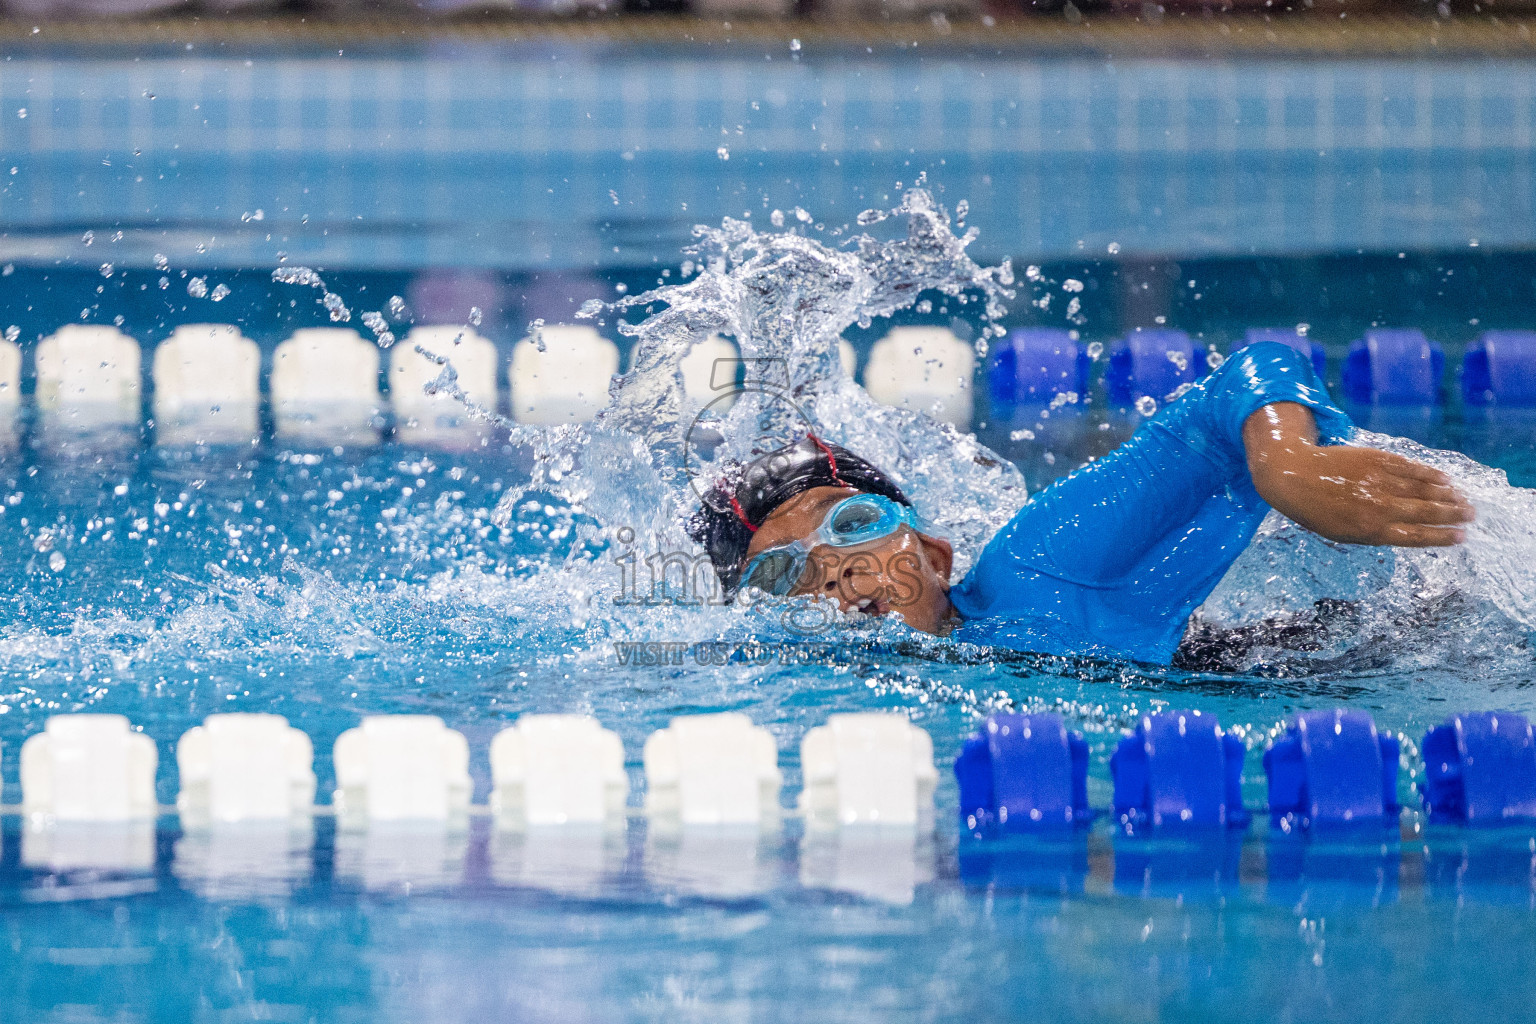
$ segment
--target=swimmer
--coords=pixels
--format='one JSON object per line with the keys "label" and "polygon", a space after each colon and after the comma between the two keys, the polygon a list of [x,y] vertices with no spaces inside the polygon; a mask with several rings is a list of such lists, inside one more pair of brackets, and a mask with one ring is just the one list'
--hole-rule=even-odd
{"label": "swimmer", "polygon": [[914,629],[976,643],[1047,654],[1101,654],[1160,664],[1176,663],[1187,634],[1185,653],[1213,645],[1208,630],[1190,629],[1190,618],[1249,542],[1271,507],[1324,538],[1351,544],[1426,547],[1460,544],[1474,509],[1442,472],[1392,453],[1349,445],[1354,426],[1331,400],[1308,360],[1288,346],[1270,341],[1245,347],[1167,406],[1116,450],[1048,486],[990,540],[967,575],[952,587],[953,547],[916,514],[906,496],[885,473],[846,449],[811,436],[738,467],[715,486],[688,524],[691,536],[706,549],[727,597],[746,587],[777,596],[818,595],[834,599],[845,613],[898,614]]}

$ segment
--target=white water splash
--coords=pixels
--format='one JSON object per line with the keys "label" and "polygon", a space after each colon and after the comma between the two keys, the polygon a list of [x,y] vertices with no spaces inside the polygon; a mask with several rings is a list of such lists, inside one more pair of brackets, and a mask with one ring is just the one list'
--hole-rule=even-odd
{"label": "white water splash", "polygon": [[[586,303],[583,317],[663,306],[639,323],[618,325],[635,343],[631,371],[614,380],[611,403],[589,428],[571,428],[563,437],[542,439],[532,488],[555,492],[612,528],[642,524],[666,546],[689,548],[681,525],[728,459],[746,459],[813,430],[873,461],[908,490],[919,510],[946,531],[957,546],[957,571],[964,571],[981,545],[1027,499],[1023,479],[1013,465],[955,429],[921,414],[878,405],[844,373],[839,359],[838,344],[845,330],[911,307],[930,289],[952,297],[974,295],[981,324],[978,345],[1005,332],[997,323],[1006,314],[1011,266],[980,267],[965,252],[977,233],[954,234],[949,215],[924,188],[913,188],[896,208],[860,218],[870,224],[896,217],[906,232],[884,240],[865,235],[852,236],[840,250],[794,232],[759,232],[746,222],[728,219],[717,229],[700,227],[687,255],[702,268],[697,278],[605,304]],[[744,382],[727,412],[718,404],[700,413],[686,399],[678,365],[693,345],[713,334],[734,338],[742,357]],[[519,499],[515,491],[503,503],[503,510]]]}
{"label": "white water splash", "polygon": [[1466,543],[1449,549],[1398,549],[1399,565],[1407,564],[1420,579],[1419,589],[1462,593],[1481,598],[1527,629],[1536,629],[1536,490],[1509,486],[1506,472],[1483,465],[1460,453],[1428,448],[1408,439],[1360,431],[1356,442],[1396,453],[1432,466],[1447,474],[1475,507],[1478,517],[1466,530]]}
{"label": "white water splash", "polygon": [[1529,666],[1531,632],[1536,629],[1536,490],[1509,486],[1506,474],[1456,452],[1428,448],[1408,439],[1357,430],[1354,443],[1400,454],[1444,471],[1478,510],[1464,544],[1445,548],[1388,548],[1330,542],[1273,512],[1197,614],[1198,618],[1231,626],[1310,614],[1319,600],[1351,603],[1343,625],[1315,652],[1258,648],[1247,658],[1252,664],[1289,662],[1292,672],[1306,672],[1309,661],[1333,668],[1456,669],[1462,671]]}
{"label": "white water splash", "polygon": [[309,267],[279,267],[272,272],[272,280],[276,283],[299,285],[315,288],[322,293],[320,302],[327,311],[332,322],[349,322],[351,318],[351,311],[340,296],[330,291],[319,274]]}

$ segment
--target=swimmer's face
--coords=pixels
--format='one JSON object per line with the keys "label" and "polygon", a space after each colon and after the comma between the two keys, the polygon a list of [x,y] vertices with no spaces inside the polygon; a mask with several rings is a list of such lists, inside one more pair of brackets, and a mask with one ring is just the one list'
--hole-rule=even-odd
{"label": "swimmer's face", "polygon": [[[836,600],[843,612],[856,611],[877,615],[899,613],[910,627],[938,634],[954,614],[948,596],[953,554],[951,545],[944,539],[926,536],[903,524],[891,535],[863,544],[840,548],[823,544],[812,548],[803,577],[791,593],[795,595],[819,594]],[[836,487],[818,487],[805,491],[774,509],[753,535],[743,566],[767,549],[812,538],[833,506],[859,491]]]}

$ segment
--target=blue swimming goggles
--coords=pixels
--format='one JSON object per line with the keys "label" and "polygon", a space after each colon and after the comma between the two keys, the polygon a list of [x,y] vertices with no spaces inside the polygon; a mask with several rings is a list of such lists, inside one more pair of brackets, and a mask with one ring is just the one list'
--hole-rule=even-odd
{"label": "blue swimming goggles", "polygon": [[925,521],[910,508],[881,495],[861,493],[839,502],[831,507],[818,529],[809,537],[763,551],[749,562],[741,577],[741,588],[751,587],[774,596],[787,596],[801,580],[812,550],[818,546],[848,547],[882,539],[889,536],[905,525],[918,532],[931,532]]}

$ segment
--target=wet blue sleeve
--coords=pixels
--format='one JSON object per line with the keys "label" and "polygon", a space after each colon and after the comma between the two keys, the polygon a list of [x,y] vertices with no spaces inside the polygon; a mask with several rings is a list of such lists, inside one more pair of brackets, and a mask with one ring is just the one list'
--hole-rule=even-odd
{"label": "wet blue sleeve", "polygon": [[[1313,410],[1322,444],[1347,440],[1353,429],[1346,415],[1332,403],[1306,357],[1277,342],[1246,347],[1164,409],[1120,448],[1043,490],[994,537],[952,597],[964,618],[1020,613],[1043,614],[1078,631],[1134,627],[1140,616],[1150,620],[1175,616],[1202,600],[1249,540],[1268,509],[1253,488],[1241,435],[1245,419],[1267,403],[1294,402]],[[1104,592],[1091,599],[1077,592]]]}
{"label": "wet blue sleeve", "polygon": [[1299,403],[1313,411],[1321,443],[1334,444],[1349,440],[1354,428],[1347,416],[1333,404],[1307,357],[1281,342],[1263,342],[1241,349],[1148,424],[1148,429],[1180,442],[1225,465],[1237,464],[1246,472],[1246,454],[1242,439],[1243,427],[1250,415],[1266,405],[1283,402]]}

